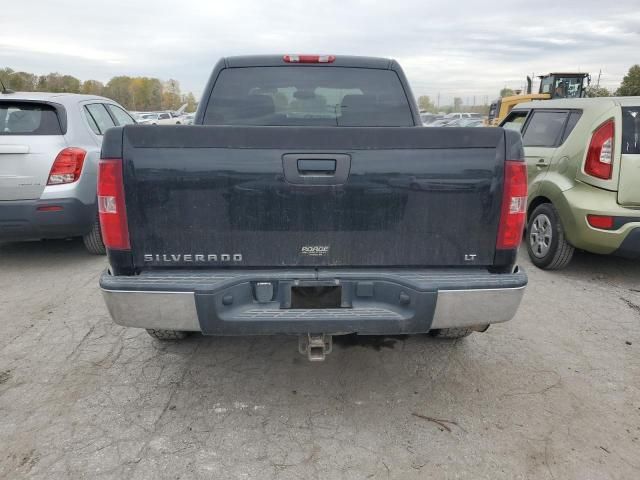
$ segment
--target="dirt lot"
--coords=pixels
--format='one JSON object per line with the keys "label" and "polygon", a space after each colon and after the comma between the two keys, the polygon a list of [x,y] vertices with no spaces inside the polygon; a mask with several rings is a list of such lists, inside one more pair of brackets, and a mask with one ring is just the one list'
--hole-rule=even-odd
{"label": "dirt lot", "polygon": [[491,479],[640,479],[640,263],[579,253],[568,270],[553,274],[537,270],[521,255],[531,280],[521,309],[515,320],[453,344],[422,336],[403,339],[342,339],[324,364],[311,364],[296,352],[296,338],[192,338],[177,345],[160,345],[143,331],[118,327],[110,321],[96,284],[106,260],[85,254],[80,242],[57,242],[0,245],[0,478],[75,479],[309,478],[338,479],[486,478]]}

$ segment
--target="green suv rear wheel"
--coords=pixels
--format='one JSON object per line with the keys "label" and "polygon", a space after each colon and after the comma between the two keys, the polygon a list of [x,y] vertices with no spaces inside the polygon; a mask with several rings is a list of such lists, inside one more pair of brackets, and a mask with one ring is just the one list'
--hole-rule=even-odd
{"label": "green suv rear wheel", "polygon": [[534,209],[528,220],[526,240],[528,253],[533,264],[540,268],[551,270],[564,268],[568,265],[572,258],[574,251],[574,247],[568,243],[565,237],[563,227],[556,209],[551,203],[545,203],[540,205]]}

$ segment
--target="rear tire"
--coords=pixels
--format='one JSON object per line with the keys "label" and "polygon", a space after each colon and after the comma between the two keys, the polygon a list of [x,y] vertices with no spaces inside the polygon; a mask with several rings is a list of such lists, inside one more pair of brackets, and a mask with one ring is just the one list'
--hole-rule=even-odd
{"label": "rear tire", "polygon": [[570,262],[574,253],[575,248],[566,240],[563,227],[556,209],[551,203],[545,203],[538,206],[532,213],[528,221],[527,228],[526,243],[529,256],[533,264],[539,268],[549,270],[555,270],[565,268]]}
{"label": "rear tire", "polygon": [[433,337],[444,339],[456,339],[463,338],[468,336],[476,330],[468,328],[446,328],[444,329],[436,329],[429,331],[429,335]]}
{"label": "rear tire", "polygon": [[92,226],[91,231],[83,236],[83,242],[87,251],[93,254],[98,255],[106,255],[106,249],[102,238],[99,220],[97,215],[96,218]]}
{"label": "rear tire", "polygon": [[158,340],[163,341],[177,341],[185,339],[188,335],[188,332],[182,331],[173,330],[157,329],[146,329],[147,333],[152,337]]}

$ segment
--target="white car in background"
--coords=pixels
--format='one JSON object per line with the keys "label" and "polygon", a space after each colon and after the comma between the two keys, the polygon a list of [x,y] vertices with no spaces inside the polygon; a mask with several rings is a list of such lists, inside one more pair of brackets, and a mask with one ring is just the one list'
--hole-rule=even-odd
{"label": "white car in background", "polygon": [[146,125],[174,125],[185,124],[184,115],[184,111],[186,108],[187,104],[184,104],[176,111],[142,112],[136,112],[138,123]]}
{"label": "white car in background", "polygon": [[185,125],[193,125],[195,117],[195,113],[191,113],[189,114],[183,115],[183,119],[182,123]]}
{"label": "white car in background", "polygon": [[158,123],[158,114],[156,113],[147,112],[145,113],[138,113],[136,116],[137,123],[144,125],[157,125]]}
{"label": "white car in background", "polygon": [[[482,121],[482,115],[478,113],[456,112],[452,112],[439,119],[426,124],[425,126],[431,127],[456,126],[461,126],[455,124],[457,123],[466,121],[477,120]],[[475,125],[468,125],[471,126],[477,126]]]}
{"label": "white car in background", "polygon": [[174,111],[169,111],[157,112],[158,116],[157,124],[162,125],[175,125],[184,124],[184,112],[188,104],[183,104],[178,110]]}
{"label": "white car in background", "polygon": [[156,124],[161,125],[178,125],[183,123],[181,113],[177,114],[173,112],[157,112],[157,120]]}
{"label": "white car in background", "polygon": [[449,121],[465,119],[465,118],[469,119],[474,118],[480,119],[482,118],[481,114],[477,113],[457,112],[453,113],[450,113],[444,116],[443,120],[449,120]]}

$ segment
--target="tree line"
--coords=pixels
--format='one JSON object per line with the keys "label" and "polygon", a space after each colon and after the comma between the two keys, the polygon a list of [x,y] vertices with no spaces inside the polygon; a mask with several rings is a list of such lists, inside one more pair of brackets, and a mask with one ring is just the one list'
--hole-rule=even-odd
{"label": "tree line", "polygon": [[28,92],[33,91],[77,93],[104,96],[119,103],[129,110],[134,111],[146,111],[177,110],[183,104],[187,104],[186,111],[191,112],[195,111],[197,104],[195,97],[191,91],[185,94],[181,92],[179,82],[173,79],[162,81],[158,78],[144,77],[117,76],[112,78],[105,84],[96,80],[88,80],[82,81],[73,76],[56,73],[50,73],[46,75],[37,75],[27,72],[15,71],[10,68],[2,68],[0,72],[0,78],[6,87],[16,91]]}
{"label": "tree line", "polygon": [[589,86],[587,89],[587,96],[592,97],[613,96],[611,95],[620,96],[640,96],[640,63],[632,66],[624,77],[619,88],[614,93],[603,87],[595,86]]}

